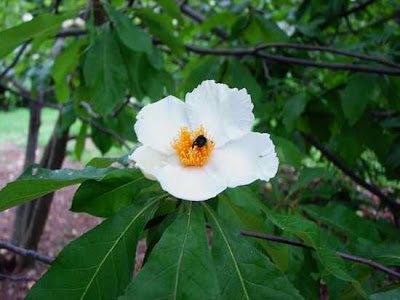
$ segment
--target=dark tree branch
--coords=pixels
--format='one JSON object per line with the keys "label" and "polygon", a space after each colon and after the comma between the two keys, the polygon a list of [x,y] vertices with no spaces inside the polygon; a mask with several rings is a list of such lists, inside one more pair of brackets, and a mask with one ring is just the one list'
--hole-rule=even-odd
{"label": "dark tree branch", "polygon": [[25,282],[26,281],[38,281],[38,278],[31,276],[18,276],[3,274],[0,273],[0,281],[4,280],[15,281],[21,282],[21,281]]}
{"label": "dark tree branch", "polygon": [[323,46],[317,46],[301,44],[281,43],[270,43],[266,44],[262,44],[254,48],[258,51],[269,48],[286,48],[306,50],[312,51],[316,51],[327,52],[354,58],[376,62],[383,65],[389,66],[395,68],[400,69],[400,65],[386,59],[374,56],[354,53],[349,51],[337,49],[329,47]]}
{"label": "dark tree branch", "polygon": [[35,251],[26,249],[19,247],[16,246],[8,242],[0,242],[0,249],[6,249],[21,256],[30,257],[46,264],[50,264],[53,262],[54,258],[39,253]]}
{"label": "dark tree branch", "polygon": [[127,149],[130,150],[131,150],[131,148],[127,143],[125,139],[124,139],[111,129],[104,127],[96,122],[83,116],[79,115],[78,114],[78,118],[82,121],[104,133],[108,135],[109,135],[116,140]]}
{"label": "dark tree branch", "polygon": [[61,31],[56,35],[55,36],[56,38],[71,37],[76,37],[80,36],[85,35],[89,32],[88,31],[84,29],[70,29]]}
{"label": "dark tree branch", "polygon": [[[367,265],[386,273],[397,278],[400,278],[400,273],[397,272],[383,265],[372,260],[350,254],[343,252],[337,251],[336,254],[344,259],[356,262],[362,264]],[[300,242],[292,240],[277,236],[261,233],[253,232],[245,230],[240,230],[240,234],[250,237],[271,241],[275,242],[282,243],[298,247],[307,248],[305,249],[315,250],[315,249]]]}
{"label": "dark tree branch", "polygon": [[206,48],[188,45],[186,48],[187,50],[198,54],[205,55],[211,55],[234,56],[239,57],[248,55],[263,58],[270,61],[274,61],[283,63],[329,69],[336,70],[344,70],[362,72],[367,73],[371,73],[391,75],[400,76],[400,70],[388,69],[387,68],[383,69],[371,66],[367,66],[354,64],[338,63],[319,62],[310,60],[271,54],[261,53],[259,49],[255,48],[241,49],[218,49]]}
{"label": "dark tree branch", "polygon": [[400,111],[371,111],[369,114],[374,117],[385,119],[400,117]]}
{"label": "dark tree branch", "polygon": [[21,47],[11,64],[0,74],[0,81],[4,78],[11,69],[13,69],[18,62],[22,56],[23,53],[26,49],[30,42],[31,41],[26,41]]}
{"label": "dark tree branch", "polygon": [[[34,102],[38,105],[43,107],[47,107],[59,110],[60,108],[61,110],[61,106],[55,103],[45,102],[46,101],[41,102],[37,99],[32,96],[27,90],[23,88],[22,90],[18,91],[15,90],[0,82],[0,87],[5,90],[10,92],[11,93],[28,101],[29,102]],[[17,85],[19,86],[15,85],[15,81],[11,82],[19,89],[23,86],[19,84]]]}
{"label": "dark tree branch", "polygon": [[362,178],[355,173],[337,157],[326,149],[322,144],[313,137],[303,132],[300,132],[304,140],[313,146],[317,149],[330,161],[345,174],[352,179],[352,180],[378,197],[390,207],[394,213],[394,216],[400,209],[400,204],[396,202],[396,201],[385,194],[376,186],[370,183],[368,183]]}
{"label": "dark tree branch", "polygon": [[127,96],[125,101],[113,112],[111,116],[114,118],[118,116],[127,105],[128,107],[128,105],[130,101],[130,96]]}

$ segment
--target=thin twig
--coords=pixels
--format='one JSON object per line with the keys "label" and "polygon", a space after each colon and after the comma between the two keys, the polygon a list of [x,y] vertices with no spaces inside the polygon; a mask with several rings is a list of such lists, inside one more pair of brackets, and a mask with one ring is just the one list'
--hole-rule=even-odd
{"label": "thin twig", "polygon": [[55,103],[45,102],[44,101],[41,103],[28,92],[29,93],[24,92],[27,90],[21,91],[17,91],[1,83],[0,82],[0,87],[5,90],[8,91],[13,94],[26,100],[31,102],[35,102],[38,105],[45,107],[56,109],[58,110],[61,109],[61,106]]}
{"label": "thin twig", "polygon": [[113,112],[111,116],[114,118],[118,116],[127,105],[129,104],[130,100],[130,96],[127,96],[125,101]]}
{"label": "thin twig", "polygon": [[396,201],[385,194],[376,186],[370,183],[368,183],[362,178],[355,173],[337,157],[326,149],[322,144],[313,137],[303,132],[300,132],[304,140],[313,146],[317,149],[330,161],[345,174],[351,178],[355,182],[369,191],[378,197],[396,212],[400,209],[400,204],[396,202]]}
{"label": "thin twig", "polygon": [[88,31],[84,29],[67,29],[69,30],[64,30],[59,32],[59,33],[55,35],[56,38],[69,37],[71,36],[74,37],[80,36],[88,34]]}
{"label": "thin twig", "polygon": [[[372,267],[400,279],[400,273],[397,272],[379,263],[372,260],[350,254],[343,252],[337,251],[336,254],[344,259],[356,262],[361,264],[368,265]],[[282,243],[298,247],[307,248],[305,249],[315,250],[315,249],[300,242],[292,240],[277,236],[261,233],[254,232],[245,230],[239,230],[240,234],[250,237],[271,241],[275,242]]]}
{"label": "thin twig", "polygon": [[21,47],[11,64],[0,74],[0,80],[7,75],[7,74],[18,62],[22,56],[23,53],[27,47],[29,45],[30,41],[26,41]]}
{"label": "thin twig", "polygon": [[337,49],[325,46],[318,46],[301,44],[283,43],[270,43],[266,44],[257,45],[254,50],[258,51],[269,48],[282,48],[299,49],[303,50],[316,51],[327,52],[345,56],[350,57],[356,58],[364,60],[372,61],[388,66],[395,68],[400,69],[400,65],[395,63],[391,61],[380,57],[369,55],[360,54],[351,52],[350,51]]}
{"label": "thin twig", "polygon": [[84,101],[81,101],[80,104],[81,107],[85,108],[88,114],[92,117],[96,119],[100,118],[100,115],[95,112],[92,108],[90,104]]}
{"label": "thin twig", "polygon": [[206,48],[188,45],[186,47],[187,50],[198,54],[205,55],[239,56],[237,57],[248,56],[248,55],[263,58],[267,60],[291,64],[314,67],[336,70],[345,70],[362,72],[367,73],[373,73],[400,76],[400,70],[388,69],[387,68],[383,69],[371,66],[367,66],[355,64],[337,63],[319,62],[310,60],[271,54],[263,53],[259,52],[259,49],[255,48],[239,49],[220,49]]}
{"label": "thin twig", "polygon": [[33,250],[25,249],[14,245],[8,242],[0,242],[0,249],[6,249],[19,255],[25,256],[26,257],[30,257],[46,264],[50,264],[53,262],[54,258],[48,256],[43,254],[41,254]]}
{"label": "thin twig", "polygon": [[400,111],[371,111],[369,114],[374,117],[385,119],[400,117]]}
{"label": "thin twig", "polygon": [[37,277],[29,276],[18,276],[3,274],[0,273],[0,281],[4,280],[15,281],[20,281],[18,282],[25,281],[38,281],[38,279]]}
{"label": "thin twig", "polygon": [[109,135],[116,140],[127,149],[130,150],[131,150],[131,148],[128,144],[125,139],[124,139],[111,129],[104,127],[96,122],[81,115],[78,115],[78,118],[82,121],[88,124],[102,132],[108,135]]}

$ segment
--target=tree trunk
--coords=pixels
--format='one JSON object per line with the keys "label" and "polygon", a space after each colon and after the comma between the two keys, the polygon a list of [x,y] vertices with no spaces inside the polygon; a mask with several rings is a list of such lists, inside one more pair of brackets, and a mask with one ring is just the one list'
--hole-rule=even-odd
{"label": "tree trunk", "polygon": [[[18,208],[14,223],[14,230],[12,238],[12,243],[23,248],[37,250],[38,244],[45,225],[50,208],[54,193],[51,193],[28,203]],[[68,129],[60,130],[60,119],[59,119],[56,126],[43,154],[40,164],[42,168],[56,169],[60,169],[66,154],[66,148],[68,140]],[[15,271],[17,272],[33,264],[34,260],[30,258],[19,256],[15,257]]]}
{"label": "tree trunk", "polygon": [[[23,168],[23,172],[27,169],[29,165],[35,163],[39,131],[41,123],[41,106],[37,103],[32,101],[29,103],[30,111],[30,116],[28,136],[27,144],[25,154],[25,158]],[[25,211],[29,205],[29,203],[18,206],[15,215],[15,219],[13,229],[12,239],[12,243],[17,245],[19,240],[21,239],[22,230],[24,227],[20,222],[24,219]]]}

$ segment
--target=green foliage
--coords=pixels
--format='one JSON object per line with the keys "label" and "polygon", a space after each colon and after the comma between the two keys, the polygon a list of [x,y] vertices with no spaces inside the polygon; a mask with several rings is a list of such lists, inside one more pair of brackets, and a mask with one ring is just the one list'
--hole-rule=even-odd
{"label": "green foliage", "polygon": [[[326,296],[330,299],[395,299],[400,294],[395,279],[373,268],[343,259],[337,252],[351,253],[397,269],[400,265],[400,236],[393,220],[399,213],[387,201],[367,192],[351,180],[357,176],[397,201],[400,196],[400,115],[400,80],[398,75],[385,75],[385,70],[399,71],[400,30],[398,25],[396,1],[341,1],[190,1],[182,6],[175,1],[158,0],[134,2],[118,1],[98,1],[95,8],[83,1],[62,1],[55,15],[49,1],[6,1],[0,5],[0,73],[11,65],[6,77],[0,79],[0,107],[7,109],[28,104],[27,95],[45,101],[46,105],[62,107],[53,114],[43,109],[39,146],[44,145],[59,114],[63,129],[69,129],[74,143],[66,148],[79,160],[84,160],[95,147],[103,156],[123,153],[123,157],[96,157],[82,169],[47,170],[33,166],[0,191],[0,211],[4,210],[71,185],[80,184],[72,200],[71,211],[105,218],[103,223],[67,245],[46,273],[29,292],[28,299],[133,299],[317,299]],[[127,149],[121,147],[121,139],[131,148],[138,146],[133,127],[137,113],[145,105],[171,94],[184,100],[185,94],[209,78],[239,89],[245,88],[254,102],[255,131],[270,133],[280,162],[280,174],[268,183],[230,189],[205,203],[186,202],[166,195],[158,183],[149,180],[129,162]],[[1,144],[24,139],[28,121],[27,110],[17,110],[0,116]],[[276,236],[306,245],[301,247],[240,235],[240,229]],[[132,278],[136,247],[141,238],[146,239],[147,247],[142,269]],[[29,12],[34,19],[21,23],[23,15]],[[27,42],[28,46],[19,58],[20,46]],[[315,139],[317,143],[304,139],[304,133]],[[357,66],[366,67],[363,73],[355,70]],[[328,45],[334,51],[327,51],[321,45]],[[374,59],[358,55],[375,55]],[[267,48],[254,48],[267,43]]]}
{"label": "green foliage", "polygon": [[37,198],[64,187],[77,184],[89,179],[99,179],[115,169],[111,167],[107,168],[95,168],[90,166],[80,170],[66,169],[53,171],[34,167],[30,168],[21,176],[15,181],[10,183],[0,191],[0,211]]}
{"label": "green foliage", "polygon": [[131,299],[136,297],[142,299],[157,299],[161,298],[182,299],[186,298],[195,299],[217,299],[219,293],[216,275],[207,241],[204,214],[202,207],[198,204],[189,203],[187,211],[183,214],[177,216],[173,222],[167,229],[160,240],[156,245],[148,259],[146,265],[135,280],[128,286],[125,295],[122,299]]}
{"label": "green foliage", "polygon": [[67,18],[72,16],[74,14],[67,14],[56,16],[51,14],[45,13],[30,21],[22,24],[0,32],[0,38],[1,42],[0,51],[0,58],[1,58],[10,53],[15,48],[19,45],[28,40],[33,39],[33,43],[38,44],[46,38],[50,37],[56,34],[59,30],[62,22]]}
{"label": "green foliage", "polygon": [[72,299],[95,299],[99,297],[114,298],[121,295],[130,279],[134,265],[135,249],[143,228],[147,221],[151,218],[160,197],[141,203],[136,203],[130,206],[79,238],[66,247],[58,257],[47,274],[41,279],[29,293],[27,299],[54,299],[54,297],[66,297]]}
{"label": "green foliage", "polygon": [[112,113],[124,100],[127,77],[127,73],[123,63],[123,59],[119,49],[119,45],[117,40],[113,31],[107,30],[100,34],[89,49],[87,55],[84,66],[84,77],[89,89],[90,102],[95,110],[103,114]]}

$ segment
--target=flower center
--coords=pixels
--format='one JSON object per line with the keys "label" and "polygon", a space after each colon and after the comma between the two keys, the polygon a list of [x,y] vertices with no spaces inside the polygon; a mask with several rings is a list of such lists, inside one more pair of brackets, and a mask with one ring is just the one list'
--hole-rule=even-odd
{"label": "flower center", "polygon": [[214,147],[214,143],[208,138],[204,129],[201,125],[197,130],[191,131],[186,127],[182,127],[179,134],[175,139],[172,144],[172,146],[182,165],[187,166],[195,166],[199,167],[206,164]]}

